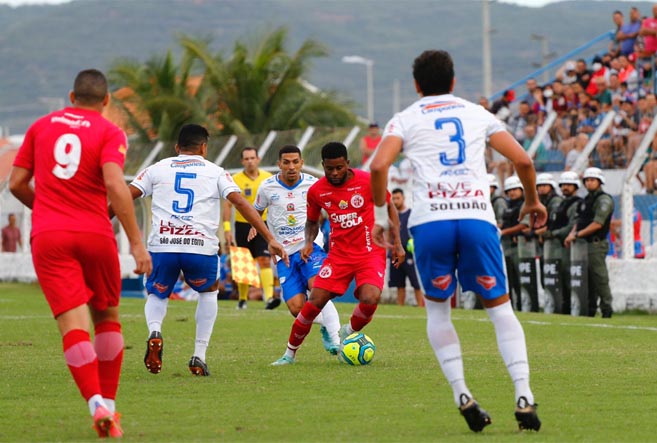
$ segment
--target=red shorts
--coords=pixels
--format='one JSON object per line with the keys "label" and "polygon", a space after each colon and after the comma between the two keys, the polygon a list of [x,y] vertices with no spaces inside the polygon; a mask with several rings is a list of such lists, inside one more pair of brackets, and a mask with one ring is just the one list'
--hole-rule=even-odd
{"label": "red shorts", "polygon": [[344,258],[332,256],[330,252],[324,261],[321,268],[314,281],[313,287],[321,288],[333,293],[342,295],[348,288],[352,280],[356,279],[356,289],[365,284],[370,284],[375,286],[382,290],[384,283],[384,279],[386,268],[386,259],[385,250],[380,250],[369,255],[365,258],[357,259],[352,258],[348,260]]}
{"label": "red shorts", "polygon": [[32,238],[32,256],[35,269],[39,282],[52,311],[54,317],[81,305],[88,304],[93,308],[100,311],[119,304],[121,286],[120,267],[116,242],[114,238],[93,233],[62,231],[46,231],[38,234]]}

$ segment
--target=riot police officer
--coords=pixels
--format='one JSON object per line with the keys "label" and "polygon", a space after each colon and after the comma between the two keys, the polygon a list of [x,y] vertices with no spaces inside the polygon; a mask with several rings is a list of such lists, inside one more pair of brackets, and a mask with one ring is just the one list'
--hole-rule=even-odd
{"label": "riot police officer", "polygon": [[510,291],[512,295],[512,304],[516,310],[521,310],[521,287],[519,271],[519,258],[517,244],[517,235],[528,228],[529,224],[528,217],[519,223],[519,217],[521,208],[524,202],[524,189],[522,184],[517,176],[509,176],[504,183],[504,190],[507,197],[507,208],[504,212],[502,217],[501,238],[502,245],[504,252]]}
{"label": "riot police officer", "polygon": [[496,193],[499,187],[499,184],[497,176],[493,174],[487,174],[487,178],[489,182],[490,190],[490,197],[491,203],[495,217],[498,228],[502,226],[504,212],[507,208],[507,203],[504,197]]}
{"label": "riot police officer", "polygon": [[[588,316],[595,316],[599,299],[600,308],[603,318],[610,318],[612,314],[612,296],[609,285],[608,271],[606,265],[606,258],[609,248],[609,243],[607,238],[614,209],[614,203],[611,196],[603,191],[601,186],[605,184],[605,177],[599,168],[592,167],[586,169],[582,178],[588,193],[578,210],[577,223],[565,240],[565,246],[568,247],[579,239],[585,240],[588,244]],[[586,309],[585,305],[580,309]]]}
{"label": "riot police officer", "polygon": [[[545,263],[545,259],[551,260],[556,259],[555,254],[560,254],[560,245],[554,245],[555,241],[541,237],[537,245],[537,252],[540,259],[542,288],[546,289],[546,296],[544,309],[546,313],[561,312],[562,304],[560,294],[554,294],[555,291],[549,290],[551,281],[548,281],[548,288],[546,288],[545,276],[546,272]],[[542,173],[537,175],[537,179],[536,183],[539,199],[546,208],[548,212],[548,220],[553,217],[558,207],[562,201],[562,197],[557,194],[557,184],[551,173]],[[547,226],[546,226],[534,232],[538,235],[546,232]],[[545,253],[547,248],[547,258]],[[552,267],[547,269],[551,271]]]}
{"label": "riot police officer", "polygon": [[564,247],[564,241],[576,223],[577,210],[582,199],[577,194],[580,184],[578,174],[573,171],[567,171],[561,174],[558,182],[563,198],[554,212],[550,211],[547,226],[541,233],[544,240],[544,248],[550,248],[551,255],[558,261],[556,269],[549,268],[544,270],[544,274],[555,274],[560,287],[556,291],[561,299],[561,307],[559,307],[559,300],[555,300],[555,313],[570,314],[571,310],[570,296],[571,292],[570,257],[570,250]]}

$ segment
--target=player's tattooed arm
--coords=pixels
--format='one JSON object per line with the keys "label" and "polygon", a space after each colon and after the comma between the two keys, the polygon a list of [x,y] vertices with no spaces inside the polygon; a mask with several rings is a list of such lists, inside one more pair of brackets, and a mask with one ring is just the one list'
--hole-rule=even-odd
{"label": "player's tattooed arm", "polygon": [[301,257],[305,262],[312,253],[313,249],[313,243],[319,232],[320,226],[319,221],[312,221],[308,218],[305,225],[305,245],[301,251]]}

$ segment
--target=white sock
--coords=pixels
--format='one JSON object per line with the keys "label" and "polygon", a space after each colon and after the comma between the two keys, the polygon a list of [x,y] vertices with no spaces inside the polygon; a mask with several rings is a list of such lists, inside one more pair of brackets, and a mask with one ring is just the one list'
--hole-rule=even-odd
{"label": "white sock", "polygon": [[196,313],[196,335],[194,355],[205,361],[206,357],[206,352],[212,333],[218,310],[217,299],[218,291],[199,293],[199,296]]}
{"label": "white sock", "polygon": [[153,294],[149,294],[146,301],[144,311],[145,309],[145,317],[149,330],[149,334],[155,331],[161,332],[162,327],[162,323],[167,313],[168,298],[162,299]]}
{"label": "white sock", "polygon": [[340,342],[339,338],[340,320],[338,312],[333,302],[329,300],[325,306],[322,310],[320,314],[322,317],[322,324],[327,330],[334,344],[339,344]]}
{"label": "white sock", "polygon": [[318,316],[313,320],[313,324],[324,325],[324,318],[321,311]]}
{"label": "white sock", "polygon": [[298,349],[298,347],[293,347],[288,343],[286,350],[284,355],[293,359],[295,358],[296,353]]}
{"label": "white sock", "polygon": [[95,394],[97,395],[94,395],[88,399],[88,405],[92,418],[94,415],[97,407],[102,406],[109,410],[103,398],[100,394]]}
{"label": "white sock", "polygon": [[104,398],[103,398],[108,410],[113,413],[116,412],[115,400]]}
{"label": "white sock", "polygon": [[426,299],[425,301],[427,316],[427,333],[429,341],[439,362],[443,372],[446,378],[452,387],[454,399],[457,406],[461,406],[460,401],[461,394],[465,394],[472,399],[472,395],[468,389],[465,382],[461,349],[457,333],[451,320],[451,308],[449,300],[442,302],[437,302]]}
{"label": "white sock", "polygon": [[512,308],[510,301],[493,308],[487,308],[486,310],[494,326],[499,350],[506,365],[507,369],[515,387],[515,397],[517,402],[519,397],[524,396],[530,404],[534,404],[534,397],[529,385],[529,368],[525,338],[523,329]]}

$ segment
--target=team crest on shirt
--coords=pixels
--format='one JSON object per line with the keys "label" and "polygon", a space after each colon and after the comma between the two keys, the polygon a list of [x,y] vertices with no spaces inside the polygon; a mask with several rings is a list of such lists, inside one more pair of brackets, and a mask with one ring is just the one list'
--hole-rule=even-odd
{"label": "team crest on shirt", "polygon": [[294,215],[293,214],[289,214],[287,218],[287,223],[289,226],[293,226],[297,224],[297,221]]}
{"label": "team crest on shirt", "polygon": [[359,208],[362,207],[364,203],[364,199],[362,195],[358,194],[354,194],[351,198],[350,203],[351,201],[351,205],[355,208]]}
{"label": "team crest on shirt", "polygon": [[332,203],[329,201],[327,201],[323,204],[325,204],[326,208],[330,208]]}
{"label": "team crest on shirt", "polygon": [[332,275],[332,269],[330,265],[326,265],[321,268],[318,275],[322,278],[327,279],[331,277]]}
{"label": "team crest on shirt", "polygon": [[252,189],[248,187],[247,186],[244,190],[244,194],[246,197],[250,197],[252,194]]}
{"label": "team crest on shirt", "polygon": [[339,203],[339,208],[344,210],[348,208],[348,204],[345,200],[341,200]]}
{"label": "team crest on shirt", "polygon": [[295,197],[294,192],[288,192],[287,194],[287,198],[290,199],[294,199]]}
{"label": "team crest on shirt", "polygon": [[496,278],[492,276],[477,276],[476,279],[477,283],[482,286],[485,290],[489,290],[493,288],[496,284]]}
{"label": "team crest on shirt", "polygon": [[288,212],[289,211],[294,211],[295,209],[295,207],[294,203],[288,203],[286,208]]}
{"label": "team crest on shirt", "polygon": [[447,274],[448,275],[439,276],[434,279],[432,279],[432,285],[437,288],[442,290],[446,290],[448,288],[452,281],[452,279],[451,275]]}

